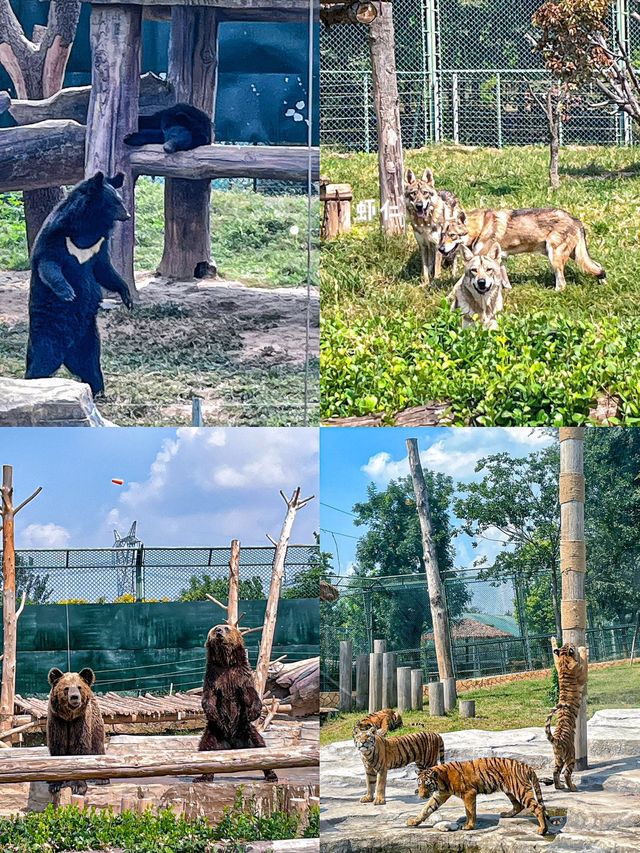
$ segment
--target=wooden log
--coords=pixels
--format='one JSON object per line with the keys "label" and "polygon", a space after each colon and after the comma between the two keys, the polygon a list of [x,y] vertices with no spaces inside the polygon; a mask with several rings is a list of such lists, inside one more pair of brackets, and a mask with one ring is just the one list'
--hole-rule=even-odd
{"label": "wooden log", "polygon": [[[217,84],[218,62],[218,29],[219,17],[215,8],[196,8],[177,6],[172,9],[171,33],[168,78],[174,87],[177,101],[191,104],[206,113],[213,121]],[[211,256],[210,217],[210,180],[205,178],[197,181],[166,180],[164,193],[165,209],[165,234],[163,255],[159,267],[159,273],[172,278],[203,278],[216,272]]]}
{"label": "wooden log", "polygon": [[444,703],[445,713],[448,713],[454,709],[456,705],[457,694],[456,689],[456,678],[448,678],[443,680]]}
{"label": "wooden log", "polygon": [[0,192],[7,192],[74,184],[83,178],[85,132],[87,128],[72,121],[64,120],[53,120],[22,127],[0,129]]}
{"label": "wooden log", "polygon": [[[307,179],[309,161],[307,149],[299,146],[253,146],[212,144],[191,150],[166,154],[160,145],[148,145],[131,151],[130,162],[134,175],[149,175],[190,180],[243,177],[260,178],[288,181],[302,181]],[[319,170],[319,150],[314,148],[312,154],[312,179],[316,181]]]}
{"label": "wooden log", "polygon": [[360,711],[368,709],[369,684],[369,654],[360,654],[356,656],[356,710]]}
{"label": "wooden log", "polygon": [[350,712],[352,709],[352,661],[353,657],[352,650],[352,641],[340,641],[339,692],[340,690],[339,709],[344,712]]}
{"label": "wooden log", "polygon": [[430,716],[445,716],[444,697],[444,691],[443,684],[440,680],[434,682],[430,682],[428,686],[429,698],[429,712]]}
{"label": "wooden log", "polygon": [[230,750],[181,754],[170,760],[163,756],[133,754],[88,756],[54,756],[30,757],[28,762],[12,757],[12,752],[0,753],[0,784],[20,782],[104,779],[148,778],[167,775],[172,776],[230,773],[297,767],[319,767],[319,749],[317,744],[300,744],[294,748]]}
{"label": "wooden log", "polygon": [[411,669],[411,706],[412,710],[423,711],[423,676],[422,669]]}
{"label": "wooden log", "polygon": [[387,651],[387,643],[386,639],[375,639],[373,642],[373,652],[382,654]]}
{"label": "wooden log", "polygon": [[320,200],[323,206],[321,233],[322,239],[331,239],[341,234],[348,233],[351,229],[351,203],[353,199],[353,192],[350,184],[339,184],[321,183],[320,192]]}
{"label": "wooden log", "polygon": [[459,716],[462,718],[475,718],[475,700],[467,700],[459,699]]}
{"label": "wooden log", "polygon": [[432,527],[426,482],[420,460],[417,439],[407,439],[406,443],[408,451],[409,465],[413,483],[422,538],[423,554],[432,620],[439,677],[445,679],[454,677],[449,624],[444,587],[440,574]]}
{"label": "wooden log", "polygon": [[411,667],[398,667],[397,672],[397,708],[400,713],[411,710]]}
{"label": "wooden log", "polygon": [[392,3],[380,3],[378,14],[367,30],[369,42],[378,137],[378,156],[380,191],[380,217],[382,230],[388,234],[400,234],[404,232],[405,220],[405,210],[403,186],[403,156],[395,55],[395,42]]}
{"label": "wooden log", "polygon": [[[43,121],[58,119],[72,120],[81,124],[86,125],[91,91],[91,86],[67,87],[44,99],[12,99],[7,109],[18,125],[27,125]],[[140,77],[140,92],[137,112],[142,115],[149,115],[161,109],[165,109],[176,102],[169,82],[148,71]]]}
{"label": "wooden log", "polygon": [[397,677],[396,673],[397,665],[397,653],[393,652],[385,652],[383,655],[383,670],[382,699],[381,703],[383,708],[394,707],[397,701]]}
{"label": "wooden log", "polygon": [[230,624],[237,625],[239,618],[239,574],[240,552],[240,541],[234,538],[231,542],[231,548],[229,564],[229,590],[227,608],[227,618]]}
{"label": "wooden log", "polygon": [[383,652],[379,652],[370,654],[369,673],[369,713],[374,712],[382,709],[382,687],[383,665]]}
{"label": "wooden log", "polygon": [[[575,647],[586,646],[586,610],[585,591],[586,557],[584,518],[584,499],[585,491],[584,468],[584,428],[578,427],[560,428],[560,520],[561,554],[560,565],[562,581],[562,638],[565,643],[572,643]],[[585,683],[576,724],[574,743],[575,748],[576,770],[585,770],[588,766],[587,741],[587,684]]]}
{"label": "wooden log", "polygon": [[111,243],[111,258],[114,266],[128,283],[132,298],[136,297],[134,278],[135,205],[134,198],[134,181],[129,165],[129,150],[123,141],[126,134],[137,130],[140,77],[141,7],[133,5],[123,6],[96,5],[91,6],[90,40],[92,57],[92,74],[91,95],[88,109],[85,160],[85,173],[88,178],[100,170],[109,177],[123,171],[125,179],[121,192],[124,203],[131,216],[127,222],[116,223]]}

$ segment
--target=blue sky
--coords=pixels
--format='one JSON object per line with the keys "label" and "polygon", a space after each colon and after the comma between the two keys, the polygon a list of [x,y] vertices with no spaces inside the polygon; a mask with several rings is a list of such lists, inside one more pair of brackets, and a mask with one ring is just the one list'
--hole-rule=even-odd
{"label": "blue sky", "polygon": [[[349,573],[355,560],[357,540],[367,528],[355,526],[349,513],[354,503],[365,500],[367,485],[373,481],[382,490],[391,480],[409,474],[405,439],[417,438],[424,468],[450,475],[455,481],[469,482],[478,476],[473,472],[477,460],[489,454],[504,451],[516,456],[524,456],[551,443],[552,437],[540,430],[508,428],[388,428],[327,429],[321,430],[321,541],[323,549],[334,554],[334,567],[344,575]],[[498,543],[483,542],[474,550],[469,537],[462,535],[455,539],[457,567],[469,566],[474,559],[485,553],[491,559],[502,546]]]}
{"label": "blue sky", "polygon": [[[284,505],[278,490],[289,493],[300,484],[304,495],[318,494],[318,430],[250,428],[216,429],[168,429],[134,428],[101,429],[59,428],[55,429],[15,428],[0,431],[0,464],[13,464],[15,503],[19,503],[40,485],[44,491],[18,515],[16,525],[17,548],[111,547],[114,527],[126,534],[133,519],[138,521],[138,534],[146,546],[210,546],[227,544],[231,538],[239,538],[244,545],[267,545],[266,532],[277,538],[284,515]],[[291,542],[310,543],[319,525],[319,505],[316,499],[297,515]],[[111,484],[111,478],[122,478],[126,483],[121,487]]]}

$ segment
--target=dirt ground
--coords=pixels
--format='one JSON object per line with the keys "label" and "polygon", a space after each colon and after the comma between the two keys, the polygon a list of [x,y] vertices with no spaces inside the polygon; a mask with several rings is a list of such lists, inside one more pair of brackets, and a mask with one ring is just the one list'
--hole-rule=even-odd
{"label": "dirt ground", "polygon": [[[262,288],[222,279],[171,282],[145,272],[135,277],[140,300],[130,315],[119,302],[105,300],[99,318],[106,389],[105,398],[98,403],[102,415],[120,425],[169,425],[190,423],[192,395],[202,396],[204,424],[300,425],[303,421],[303,394],[306,350],[307,288]],[[28,272],[1,272],[0,277],[0,376],[23,376],[27,332]],[[317,422],[318,391],[319,299],[314,287],[309,305],[309,423]]]}

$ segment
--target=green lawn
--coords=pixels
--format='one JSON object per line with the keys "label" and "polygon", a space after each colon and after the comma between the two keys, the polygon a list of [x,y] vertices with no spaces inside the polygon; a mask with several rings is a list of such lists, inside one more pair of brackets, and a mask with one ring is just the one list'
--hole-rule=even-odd
{"label": "green lawn", "polygon": [[[445,717],[429,717],[427,700],[424,713],[416,711],[403,714],[403,722],[424,722],[427,730],[439,732],[448,732],[467,729],[499,730],[532,726],[542,726],[551,707],[551,679],[532,678],[461,693],[460,698],[476,700],[476,719],[460,719],[457,709]],[[590,670],[588,685],[588,715],[605,708],[637,707],[640,693],[640,665],[617,665]],[[351,739],[353,724],[365,714],[353,713],[334,716],[321,727],[320,736],[322,746],[337,741]],[[392,734],[403,734],[420,730],[406,725]]]}
{"label": "green lawn", "polygon": [[[383,238],[376,223],[356,224],[350,234],[323,245],[321,278],[323,306],[323,416],[394,412],[437,399],[451,401],[455,423],[490,425],[586,423],[590,405],[605,391],[621,397],[621,421],[640,424],[640,332],[637,318],[640,299],[638,199],[640,195],[640,166],[634,150],[619,148],[564,149],[562,153],[562,186],[552,195],[546,185],[547,153],[546,148],[464,149],[442,145],[405,153],[405,165],[420,174],[427,164],[435,170],[437,186],[455,191],[464,207],[563,207],[585,222],[590,254],[607,268],[608,281],[600,283],[568,263],[566,291],[556,294],[549,262],[541,256],[516,256],[506,262],[514,289],[506,294],[506,307],[496,334],[475,328],[461,332],[459,315],[451,313],[443,301],[454,280],[447,278],[425,290],[421,285],[418,249],[411,230],[403,238]],[[336,182],[351,183],[355,202],[378,196],[376,155],[323,152],[322,172]]]}

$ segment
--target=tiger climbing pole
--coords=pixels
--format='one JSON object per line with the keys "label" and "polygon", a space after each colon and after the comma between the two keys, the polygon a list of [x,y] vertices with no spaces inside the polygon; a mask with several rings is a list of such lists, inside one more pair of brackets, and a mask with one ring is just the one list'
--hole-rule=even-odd
{"label": "tiger climbing pole", "polygon": [[[583,458],[584,454],[584,428],[580,427],[560,428],[560,473],[559,496],[561,519],[560,563],[562,583],[561,617],[563,642],[573,644],[576,648],[586,645],[586,607],[585,592],[586,556],[584,522],[585,483]],[[587,716],[586,712],[587,688],[585,683],[575,731],[575,744],[576,770],[585,770],[587,766]]]}
{"label": "tiger climbing pole", "polygon": [[8,735],[12,725],[14,710],[16,671],[17,637],[17,623],[25,604],[25,594],[23,594],[20,607],[16,612],[16,569],[15,546],[15,516],[41,492],[40,486],[30,497],[15,507],[13,497],[13,468],[9,465],[2,465],[2,485],[0,489],[0,510],[2,541],[3,607],[3,637],[2,680],[0,698],[0,740]]}

